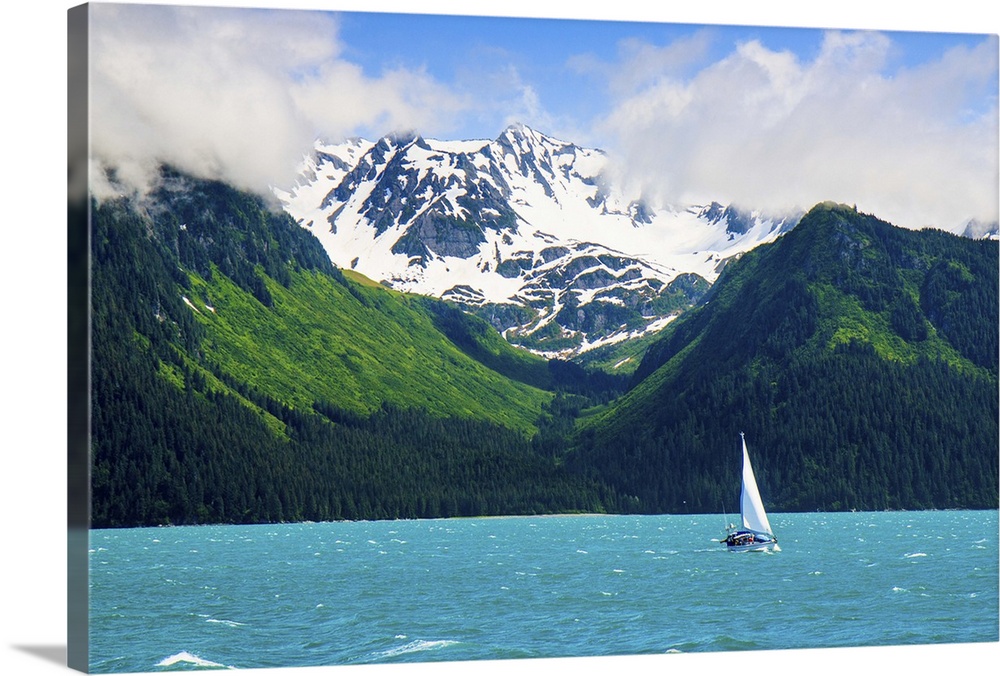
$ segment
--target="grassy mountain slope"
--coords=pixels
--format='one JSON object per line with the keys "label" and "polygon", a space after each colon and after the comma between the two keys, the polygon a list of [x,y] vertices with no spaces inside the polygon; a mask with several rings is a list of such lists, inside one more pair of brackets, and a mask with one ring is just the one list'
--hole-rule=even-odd
{"label": "grassy mountain slope", "polygon": [[676,320],[647,352],[628,395],[582,422],[572,462],[630,496],[630,508],[643,511],[735,511],[739,480],[738,432],[747,432],[764,498],[776,509],[870,509],[944,507],[996,507],[998,427],[997,388],[997,243],[958,238],[941,232],[908,232],[843,206],[824,204],[813,209],[794,230],[771,245],[759,247],[728,267],[702,307]]}
{"label": "grassy mountain slope", "polygon": [[438,415],[485,419],[527,433],[533,430],[542,405],[552,395],[503,376],[467,356],[434,327],[432,319],[415,300],[386,290],[340,283],[324,273],[295,271],[287,288],[268,278],[266,286],[274,305],[268,309],[222,275],[214,275],[212,283],[191,275],[192,305],[206,332],[202,347],[221,368],[295,408],[309,408],[317,398],[360,414],[369,414],[386,402],[403,408],[418,407]]}
{"label": "grassy mountain slope", "polygon": [[[220,254],[218,240],[240,229],[225,221],[225,228],[212,228],[200,215],[217,208],[252,222],[265,216],[244,203],[248,196],[210,184],[203,187],[184,180],[157,195],[170,208],[157,223],[169,243],[171,222],[186,222],[184,230],[177,229],[180,250],[203,248],[209,264],[200,263],[202,256],[189,255],[190,305],[206,333],[201,347],[210,360],[255,388],[291,406],[308,408],[316,398],[359,413],[369,413],[385,402],[402,407],[419,407],[439,415],[457,415],[485,419],[530,432],[542,404],[552,396],[505,377],[469,357],[434,326],[433,317],[419,300],[376,286],[351,282],[339,270],[317,264],[316,270],[297,264],[295,255],[271,271],[259,262],[249,284],[222,272],[228,261],[243,258],[258,262],[265,256],[254,252],[259,248],[277,259],[273,232],[302,241],[301,250],[316,241],[305,232],[286,235],[290,222],[279,218],[261,235],[250,234],[260,242],[240,242],[237,254]],[[204,190],[214,203],[203,205],[197,195]],[[214,220],[227,221],[228,214]]]}

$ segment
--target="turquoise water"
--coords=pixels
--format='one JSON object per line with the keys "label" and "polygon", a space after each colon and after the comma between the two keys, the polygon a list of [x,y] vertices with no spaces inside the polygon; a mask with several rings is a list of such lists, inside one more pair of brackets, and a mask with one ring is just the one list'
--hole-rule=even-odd
{"label": "turquoise water", "polygon": [[104,673],[228,667],[242,668],[651,653],[998,641],[998,515],[996,511],[771,514],[781,552],[732,554],[716,541],[727,521],[720,515],[532,517],[98,530],[91,533],[91,670]]}

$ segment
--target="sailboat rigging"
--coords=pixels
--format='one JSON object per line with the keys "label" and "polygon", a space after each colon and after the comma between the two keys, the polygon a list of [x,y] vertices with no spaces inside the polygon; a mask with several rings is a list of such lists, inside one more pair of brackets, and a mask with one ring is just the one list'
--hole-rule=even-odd
{"label": "sailboat rigging", "polygon": [[728,551],[740,552],[747,551],[780,551],[777,545],[777,541],[770,524],[760,495],[747,449],[744,433],[740,432],[743,455],[741,501],[741,513],[742,529],[731,523],[727,530],[727,536],[724,541]]}

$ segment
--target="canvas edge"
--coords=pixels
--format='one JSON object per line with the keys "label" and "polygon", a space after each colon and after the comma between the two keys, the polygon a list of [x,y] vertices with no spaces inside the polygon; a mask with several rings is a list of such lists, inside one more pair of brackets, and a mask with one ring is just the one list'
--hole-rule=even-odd
{"label": "canvas edge", "polygon": [[67,484],[67,667],[85,672],[89,672],[89,589],[88,558],[90,515],[90,306],[89,213],[87,193],[89,144],[88,105],[88,82],[89,4],[71,7],[67,12],[67,170],[67,422],[67,445],[68,463]]}

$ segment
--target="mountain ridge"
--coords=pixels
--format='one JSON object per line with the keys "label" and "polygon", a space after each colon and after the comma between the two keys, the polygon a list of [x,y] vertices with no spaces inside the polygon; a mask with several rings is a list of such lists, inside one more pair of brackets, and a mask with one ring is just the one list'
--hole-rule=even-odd
{"label": "mountain ridge", "polygon": [[996,506],[998,424],[997,243],[938,232],[903,230],[847,206],[828,203],[815,206],[793,231],[742,256],[723,271],[704,304],[672,323],[646,352],[627,395],[584,418],[573,442],[573,461],[634,497],[633,508],[640,511],[717,510],[738,483],[737,464],[719,455],[742,430],[755,442],[759,482],[776,510],[851,509],[866,510]]}
{"label": "mountain ridge", "polygon": [[[199,180],[168,169],[152,194],[91,204],[92,242],[92,523],[93,527],[195,523],[250,523],[295,520],[371,519],[600,510],[609,498],[598,483],[567,473],[534,437],[554,424],[558,384],[581,375],[556,373],[542,359],[519,352],[495,335],[481,335],[464,313],[449,316],[447,332],[439,326],[444,302],[392,291],[334,267],[317,241],[282,212],[271,212],[261,199],[221,183]],[[448,334],[467,337],[460,346]]]}
{"label": "mountain ridge", "polygon": [[757,480],[774,510],[850,509],[995,508],[997,497],[997,241],[963,239],[943,232],[907,232],[844,205],[819,204],[793,230],[730,261],[699,307],[686,311],[629,358],[644,356],[631,381],[514,349],[486,322],[443,300],[390,290],[354,271],[336,268],[315,236],[281,211],[269,211],[259,197],[166,170],[158,193],[93,205],[93,522],[96,526],[401,518],[569,512],[716,512],[732,499],[739,464],[726,453],[739,431],[746,431],[760,459]]}
{"label": "mountain ridge", "polygon": [[[202,181],[165,168],[159,188],[150,195],[92,204],[93,344],[93,523],[98,526],[457,516],[567,512],[717,512],[732,497],[739,463],[724,453],[740,430],[753,439],[760,486],[774,510],[995,508],[997,501],[997,243],[932,231],[908,232],[844,205],[818,204],[793,229],[730,260],[710,289],[686,280],[705,300],[611,359],[639,361],[629,387],[623,378],[516,350],[487,322],[444,300],[387,289],[354,270],[335,267],[318,239],[286,213],[220,182]],[[594,267],[583,259],[562,272],[580,289]],[[570,319],[588,319],[567,303]],[[717,219],[727,210],[718,204],[708,215]]]}

